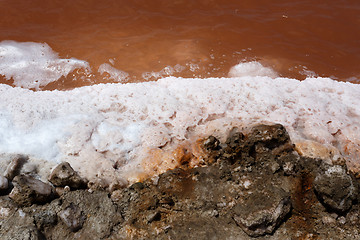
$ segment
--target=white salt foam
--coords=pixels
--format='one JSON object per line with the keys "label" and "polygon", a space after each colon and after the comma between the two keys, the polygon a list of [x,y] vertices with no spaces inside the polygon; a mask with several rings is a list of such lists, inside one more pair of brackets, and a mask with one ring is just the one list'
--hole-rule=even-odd
{"label": "white salt foam", "polygon": [[[173,67],[169,66],[167,66],[160,71],[158,72],[145,72],[142,74],[142,78],[146,80],[156,79],[173,75],[174,73],[178,73],[183,71],[186,68],[178,64]],[[191,69],[190,66],[189,68]]]}
{"label": "white salt foam", "polygon": [[115,80],[116,82],[120,82],[120,83],[124,81],[128,78],[129,74],[123,71],[119,70],[115,68],[109,64],[108,63],[104,63],[99,66],[98,71],[101,74],[107,73],[109,74],[111,79]]}
{"label": "white salt foam", "polygon": [[313,141],[325,146],[338,148],[343,155],[348,157],[350,165],[355,167],[359,164],[360,156],[355,150],[359,148],[360,120],[360,85],[338,82],[325,78],[309,78],[302,82],[292,79],[249,76],[234,78],[187,79],[170,77],[154,82],[123,84],[105,84],[79,88],[67,92],[53,91],[36,92],[0,84],[0,153],[21,153],[54,162],[67,161],[84,176],[93,181],[104,178],[108,183],[119,180],[136,181],[147,166],[151,166],[147,171],[154,169],[154,174],[160,172],[152,166],[161,163],[161,158],[152,158],[148,151],[154,149],[161,152],[162,148],[175,149],[177,145],[196,136],[214,135],[222,138],[231,127],[266,122],[281,123],[286,127],[295,143],[307,140]]}
{"label": "white salt foam", "polygon": [[[4,75],[7,80],[14,80],[14,85],[20,87],[38,90],[50,83],[58,80],[62,77],[66,77],[71,73],[80,68],[88,77],[92,76],[92,71],[89,63],[83,60],[79,60],[74,58],[64,59],[60,58],[57,53],[50,48],[50,46],[45,43],[25,42],[19,42],[7,40],[0,42],[0,75]],[[116,82],[123,83],[128,79],[129,75],[128,73],[114,67],[114,59],[108,59],[111,64],[105,63],[101,64],[97,70],[101,75]],[[143,80],[151,80],[173,75],[174,73],[178,73],[184,70],[186,68],[177,64],[174,67],[168,66],[157,72],[146,72],[142,74]],[[192,64],[188,65],[191,71],[197,67],[197,65]],[[74,79],[76,80],[76,74],[74,74]]]}
{"label": "white salt foam", "polygon": [[0,42],[0,74],[5,76],[8,80],[13,79],[15,85],[21,87],[39,89],[40,86],[44,86],[51,82],[58,80],[62,76],[66,77],[68,74],[76,69],[81,68],[89,71],[90,69],[89,65],[86,61],[78,60],[74,58],[66,59],[62,59],[45,43],[23,42],[17,42],[8,40]]}
{"label": "white salt foam", "polygon": [[273,69],[268,67],[264,67],[261,63],[254,61],[252,62],[246,62],[236,65],[230,69],[229,73],[229,77],[247,77],[251,76],[253,77],[260,76],[264,76],[273,78],[278,77],[278,75]]}

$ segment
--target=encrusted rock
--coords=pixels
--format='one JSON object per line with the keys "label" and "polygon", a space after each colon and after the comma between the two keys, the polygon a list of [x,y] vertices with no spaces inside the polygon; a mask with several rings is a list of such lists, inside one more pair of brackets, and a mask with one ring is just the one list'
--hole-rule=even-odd
{"label": "encrusted rock", "polygon": [[54,211],[50,208],[40,211],[36,211],[33,216],[34,220],[34,222],[36,225],[38,229],[42,230],[47,227],[50,227],[56,224],[57,222],[57,215],[55,211]]}
{"label": "encrusted rock", "polygon": [[339,223],[343,225],[346,224],[346,218],[343,216],[341,216],[337,219]]}
{"label": "encrusted rock", "polygon": [[7,179],[12,180],[15,176],[20,174],[20,171],[22,167],[26,162],[28,160],[28,156],[22,155],[18,154],[20,155],[17,155],[13,156],[13,158],[5,171],[4,175]]}
{"label": "encrusted rock", "polygon": [[[64,194],[61,198],[62,206],[60,212],[63,211],[63,218],[59,221],[62,226],[63,231],[53,235],[46,239],[76,239],[78,235],[83,239],[108,239],[112,230],[122,219],[121,214],[117,210],[115,206],[109,197],[108,192],[100,191],[95,191],[92,193],[86,190],[76,190]],[[70,229],[76,229],[76,224],[71,224],[71,216],[76,217],[77,215],[78,223],[82,223],[80,229],[76,231],[76,233],[70,231]],[[64,220],[70,222],[70,226],[66,224],[62,224]],[[64,234],[69,237],[64,238]],[[70,213],[70,215],[66,216]],[[58,214],[59,218],[60,214]]]}
{"label": "encrusted rock", "polygon": [[282,167],[279,165],[280,164],[274,161],[270,166],[270,167],[272,171],[272,173],[275,173]]}
{"label": "encrusted rock", "polygon": [[[274,158],[275,155],[279,155],[284,152],[289,152],[293,151],[293,146],[291,143],[290,138],[286,130],[283,126],[279,124],[269,125],[264,125],[260,124],[252,128],[249,134],[245,135],[239,131],[235,128],[231,131],[225,143],[224,154],[223,152],[222,158],[227,159],[234,163],[240,160],[244,161],[248,165],[252,165],[256,161],[262,161],[261,157],[266,159],[270,156]],[[273,149],[277,152],[272,153]]]}
{"label": "encrusted rock", "polygon": [[202,144],[203,150],[204,148],[208,155],[207,159],[203,159],[208,163],[206,164],[213,164],[219,156],[220,152],[219,150],[221,150],[220,141],[216,138],[213,136],[209,136],[209,137],[204,139]]}
{"label": "encrusted rock", "polygon": [[323,216],[322,219],[323,224],[329,225],[330,224],[336,224],[336,219],[330,216]]}
{"label": "encrusted rock", "polygon": [[17,211],[17,207],[15,203],[8,198],[4,197],[5,198],[0,198],[0,225],[1,227],[1,220],[2,220],[6,219],[12,215]]}
{"label": "encrusted rock", "polygon": [[280,125],[282,124],[266,125],[261,124],[252,128],[251,135],[250,133],[251,139],[250,138],[249,141],[254,142],[262,142],[267,143],[267,147],[270,148],[276,147],[280,145],[287,143],[285,142],[290,142],[290,138],[284,126]]}
{"label": "encrusted rock", "polygon": [[289,175],[294,175],[295,173],[295,166],[293,162],[287,161],[289,162],[285,162],[282,167],[283,167],[284,174]]}
{"label": "encrusted rock", "polygon": [[86,219],[86,218],[83,213],[79,207],[72,203],[68,206],[63,210],[59,213],[59,217],[72,232],[75,232],[82,228],[83,225]]}
{"label": "encrusted rock", "polygon": [[2,237],[1,240],[38,240],[43,239],[43,237],[36,227],[30,226],[15,226],[5,235],[0,237]]}
{"label": "encrusted rock", "polygon": [[236,223],[251,237],[256,237],[272,233],[275,229],[284,219],[289,213],[291,209],[290,195],[280,188],[269,186],[270,187],[257,191],[255,185],[247,194],[243,203],[238,203],[234,208],[234,215],[233,217]]}
{"label": "encrusted rock", "polygon": [[43,203],[48,202],[53,199],[53,193],[52,188],[50,185],[43,182],[28,175],[18,175],[13,179],[13,183],[14,187],[9,196],[13,200],[18,204],[22,206],[29,206],[33,203]]}
{"label": "encrusted rock", "polygon": [[203,145],[205,149],[210,151],[213,150],[218,150],[219,148],[220,143],[218,139],[213,136],[210,136],[204,140]]}
{"label": "encrusted rock", "polygon": [[351,207],[357,195],[357,187],[356,183],[352,177],[348,175],[345,168],[337,165],[333,166],[326,165],[324,171],[319,172],[315,178],[314,183],[314,187],[317,194],[321,202],[327,207],[334,211],[339,212],[344,212],[348,211]]}
{"label": "encrusted rock", "polygon": [[8,179],[5,177],[0,175],[0,192],[1,192],[8,189],[9,183],[8,184]]}
{"label": "encrusted rock", "polygon": [[240,158],[242,154],[247,154],[248,150],[248,149],[245,150],[246,145],[245,141],[245,137],[243,133],[239,132],[237,132],[237,129],[233,129],[230,134],[225,143],[226,147],[222,157],[229,160],[234,161],[238,158]]}
{"label": "encrusted rock", "polygon": [[150,223],[154,221],[159,221],[161,218],[161,213],[158,211],[152,211],[147,215],[146,219],[147,218],[148,223]]}
{"label": "encrusted rock", "polygon": [[64,162],[60,164],[52,171],[52,172],[49,177],[49,181],[55,186],[60,187],[58,186],[63,187],[68,186],[75,189],[82,188],[86,187],[86,181],[80,177],[76,171],[71,167],[69,163],[65,162]]}

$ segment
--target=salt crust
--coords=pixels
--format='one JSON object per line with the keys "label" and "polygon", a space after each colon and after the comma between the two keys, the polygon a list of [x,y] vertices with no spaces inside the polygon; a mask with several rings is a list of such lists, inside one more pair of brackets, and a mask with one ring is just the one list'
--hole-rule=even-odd
{"label": "salt crust", "polygon": [[[347,157],[349,168],[357,169],[360,157],[358,150],[359,146],[360,86],[349,83],[338,82],[325,78],[310,78],[301,82],[293,79],[262,77],[191,79],[168,77],[155,82],[123,84],[103,84],[79,88],[69,91],[46,91],[36,92],[29,90],[0,84],[0,153],[13,153],[30,154],[33,159],[45,159],[50,167],[62,161],[67,161],[82,175],[92,180],[103,179],[108,182],[123,180],[136,181],[147,164],[151,165],[154,159],[148,156],[149,149],[169,148],[197,136],[204,136],[211,134],[223,139],[228,131],[235,126],[239,127],[262,122],[271,122],[284,124],[294,142],[311,141],[339,149],[341,154]],[[46,166],[39,160],[41,168]],[[43,169],[41,174],[45,175],[47,171]]]}

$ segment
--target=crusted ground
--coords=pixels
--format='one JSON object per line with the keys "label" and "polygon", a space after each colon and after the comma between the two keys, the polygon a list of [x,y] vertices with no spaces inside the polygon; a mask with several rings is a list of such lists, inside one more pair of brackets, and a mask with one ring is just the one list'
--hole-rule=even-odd
{"label": "crusted ground", "polygon": [[[36,187],[25,187],[15,180],[25,176],[16,176],[0,199],[0,239],[256,239],[360,239],[358,227],[360,223],[360,207],[358,203],[358,184],[356,179],[349,175],[345,165],[329,165],[318,159],[305,158],[297,155],[285,129],[280,125],[260,125],[255,127],[246,135],[234,130],[223,144],[211,136],[203,141],[203,148],[208,153],[207,166],[195,168],[184,167],[168,171],[155,178],[136,183],[128,187],[111,192],[103,191],[92,191],[86,188],[70,191],[68,186],[56,187],[45,204],[41,194],[37,192]],[[65,166],[66,174],[60,171],[53,185],[62,186],[61,176],[72,176],[78,182],[82,182],[71,171],[71,166]],[[72,183],[65,177],[66,186]],[[41,201],[37,201],[37,195],[41,195]]]}

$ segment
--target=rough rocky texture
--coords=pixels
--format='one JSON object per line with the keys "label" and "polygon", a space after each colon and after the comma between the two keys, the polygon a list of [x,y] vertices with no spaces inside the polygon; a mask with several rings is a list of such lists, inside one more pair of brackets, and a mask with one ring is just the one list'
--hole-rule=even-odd
{"label": "rough rocky texture", "polygon": [[[73,191],[67,193],[62,196],[57,204],[52,206],[57,214],[59,219],[61,219],[55,227],[45,229],[44,234],[47,238],[54,239],[76,239],[81,237],[83,239],[103,239],[111,235],[111,232],[114,226],[118,225],[122,220],[121,214],[117,211],[116,207],[111,200],[108,193],[98,191],[91,193],[86,190],[79,190]],[[66,220],[64,221],[63,215],[65,215]],[[70,221],[70,224],[65,223]],[[67,216],[66,212],[69,213]]]}
{"label": "rough rocky texture", "polygon": [[86,181],[80,177],[76,171],[71,167],[69,163],[65,162],[64,162],[55,167],[55,168],[52,172],[49,177],[49,181],[55,186],[59,187],[63,187],[68,186],[74,189],[85,188],[86,186]]}
{"label": "rough rocky texture", "polygon": [[275,229],[285,218],[290,213],[291,207],[290,194],[285,192],[283,189],[270,185],[266,186],[262,189],[258,188],[258,183],[252,182],[244,195],[243,200],[236,204],[234,208],[234,220],[249,236],[256,237],[267,234],[271,234]]}
{"label": "rough rocky texture", "polygon": [[17,224],[12,228],[10,228],[8,234],[1,239],[4,240],[39,240],[43,239],[43,238],[40,232],[35,227],[31,226],[32,227],[22,226]]}
{"label": "rough rocky texture", "polygon": [[82,228],[83,225],[86,219],[86,218],[80,208],[72,203],[70,203],[69,206],[65,207],[59,214],[59,216],[60,218],[71,231],[75,232]]}
{"label": "rough rocky texture", "polygon": [[9,185],[8,179],[5,177],[0,175],[0,193],[3,192],[4,192],[8,189]]}
{"label": "rough rocky texture", "polygon": [[28,159],[28,157],[24,155],[22,155],[18,154],[20,155],[13,155],[10,163],[5,171],[4,175],[7,179],[12,180],[13,180],[14,177],[20,174],[20,171],[22,167],[26,162]]}
{"label": "rough rocky texture", "polygon": [[9,197],[13,200],[18,204],[22,206],[29,206],[33,203],[42,203],[49,202],[53,197],[53,190],[50,185],[43,182],[28,175],[17,175],[13,180],[14,187],[9,195]]}
{"label": "rough rocky texture", "polygon": [[202,145],[209,155],[207,166],[190,169],[184,165],[180,168],[168,171],[158,176],[109,193],[104,191],[83,189],[74,191],[68,188],[57,199],[42,205],[33,204],[29,207],[20,207],[7,196],[0,196],[0,239],[207,239],[272,239],[276,240],[301,239],[360,239],[360,206],[355,196],[357,181],[348,174],[342,166],[332,166],[324,164],[321,160],[301,157],[296,153],[284,128],[280,125],[265,126],[260,125],[245,133],[241,133],[234,129],[227,140],[222,143],[212,136],[205,139]]}
{"label": "rough rocky texture", "polygon": [[324,205],[332,210],[343,213],[349,210],[357,196],[358,190],[357,185],[355,181],[351,176],[347,174],[345,167],[339,166],[330,166],[326,165],[324,170],[319,171],[314,181],[314,186],[317,194]]}

